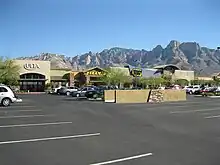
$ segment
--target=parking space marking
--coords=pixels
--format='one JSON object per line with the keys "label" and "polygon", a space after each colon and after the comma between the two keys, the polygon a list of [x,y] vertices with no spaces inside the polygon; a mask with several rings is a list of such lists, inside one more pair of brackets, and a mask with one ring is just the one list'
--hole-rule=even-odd
{"label": "parking space marking", "polygon": [[101,134],[99,133],[92,133],[90,134],[75,135],[71,136],[64,136],[52,137],[46,138],[30,139],[24,140],[8,141],[4,141],[0,142],[0,145],[11,144],[20,143],[35,142],[43,141],[56,140],[68,139],[79,138],[87,137],[98,136]]}
{"label": "parking space marking", "polygon": [[208,111],[216,111],[220,110],[220,109],[218,106],[217,108],[205,109],[193,110],[189,110],[183,111],[185,110],[179,111],[173,111],[169,112],[172,114],[183,113],[192,113],[197,112],[201,112],[205,111],[203,112]]}
{"label": "parking space marking", "polygon": [[141,158],[144,157],[151,156],[154,154],[152,153],[145,153],[147,154],[143,154],[129,157],[118,159],[108,161],[104,162],[97,163],[91,164],[89,165],[103,165],[116,163],[130,160],[135,159]]}
{"label": "parking space marking", "polygon": [[35,109],[33,110],[9,110],[5,111],[7,110],[1,111],[0,112],[0,113],[4,113],[13,112],[30,112],[34,111],[32,112],[37,111],[43,111],[39,109]]}
{"label": "parking space marking", "polygon": [[206,119],[219,118],[220,118],[220,115],[215,115],[217,116],[211,116],[205,117]]}
{"label": "parking space marking", "polygon": [[43,117],[52,116],[56,116],[54,115],[23,115],[19,116],[0,116],[0,119],[7,118],[25,118],[38,117]]}
{"label": "parking space marking", "polygon": [[55,125],[59,125],[68,124],[72,124],[72,122],[54,122],[52,123],[44,123],[30,124],[26,124],[12,125],[0,125],[0,128],[8,128],[19,127],[23,127],[36,126],[40,126]]}
{"label": "parking space marking", "polygon": [[17,105],[13,106],[7,107],[0,107],[0,109],[7,109],[20,108],[18,107],[24,108],[28,108],[35,107],[37,106],[24,105],[15,106]]}
{"label": "parking space marking", "polygon": [[200,100],[198,101],[187,101],[173,102],[167,103],[169,102],[167,102],[162,105],[180,105],[183,104],[181,105],[186,104],[194,104],[209,103],[216,103],[216,100],[201,100],[203,101]]}

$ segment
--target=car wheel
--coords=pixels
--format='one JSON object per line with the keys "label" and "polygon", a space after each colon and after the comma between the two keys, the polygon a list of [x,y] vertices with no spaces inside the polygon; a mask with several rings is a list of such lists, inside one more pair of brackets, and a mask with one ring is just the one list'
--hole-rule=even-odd
{"label": "car wheel", "polygon": [[10,106],[11,100],[8,98],[4,98],[2,101],[2,106],[6,107],[9,106]]}
{"label": "car wheel", "polygon": [[69,90],[67,93],[66,91],[66,95],[69,96],[70,94]]}
{"label": "car wheel", "polygon": [[99,96],[96,94],[94,94],[93,97],[95,99]]}
{"label": "car wheel", "polygon": [[79,97],[81,95],[77,94],[76,93],[76,97]]}
{"label": "car wheel", "polygon": [[191,90],[189,93],[191,96],[193,94]]}

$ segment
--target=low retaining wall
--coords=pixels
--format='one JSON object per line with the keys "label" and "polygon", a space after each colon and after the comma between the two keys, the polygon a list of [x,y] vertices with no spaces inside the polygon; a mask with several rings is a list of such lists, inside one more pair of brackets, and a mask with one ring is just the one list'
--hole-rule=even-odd
{"label": "low retaining wall", "polygon": [[104,95],[104,100],[105,102],[122,103],[145,103],[149,102],[154,103],[164,102],[173,101],[185,101],[186,99],[186,94],[185,90],[105,90]]}
{"label": "low retaining wall", "polygon": [[152,103],[156,103],[163,102],[164,101],[163,97],[164,99],[164,92],[163,94],[162,90],[151,90],[149,98],[149,101],[148,102]]}
{"label": "low retaining wall", "polygon": [[185,90],[176,90],[169,89],[165,90],[152,90],[150,96],[149,102],[155,103],[162,102],[180,101],[185,101],[186,99],[186,94]]}
{"label": "low retaining wall", "polygon": [[169,89],[171,90],[164,90],[162,91],[163,95],[163,101],[186,101],[186,91],[184,90],[173,90]]}
{"label": "low retaining wall", "polygon": [[147,102],[150,91],[151,90],[116,90],[116,97],[115,102],[118,103],[145,103]]}
{"label": "low retaining wall", "polygon": [[104,93],[104,101],[107,102],[113,102],[114,104],[115,100],[115,90],[105,90]]}

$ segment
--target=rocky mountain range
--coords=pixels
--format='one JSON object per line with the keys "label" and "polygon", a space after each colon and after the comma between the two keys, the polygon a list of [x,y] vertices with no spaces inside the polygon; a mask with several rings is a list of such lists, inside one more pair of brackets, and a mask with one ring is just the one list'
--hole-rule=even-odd
{"label": "rocky mountain range", "polygon": [[171,64],[178,65],[181,69],[188,70],[195,70],[199,74],[204,75],[208,75],[216,72],[220,72],[220,50],[212,49],[205,47],[201,47],[198,43],[194,42],[185,42],[181,43],[173,40],[164,48],[160,44],[151,50],[139,50],[114,47],[110,49],[105,49],[98,53],[89,52],[81,55],[71,56],[73,57],[61,55],[48,53],[42,53],[38,55],[30,57],[21,57],[17,59],[47,60],[51,61],[51,68],[55,69],[56,68],[60,69],[65,68],[71,68],[74,70],[79,70],[96,66],[104,67],[113,66],[121,66],[128,65],[141,67],[146,68],[151,68],[158,65]]}

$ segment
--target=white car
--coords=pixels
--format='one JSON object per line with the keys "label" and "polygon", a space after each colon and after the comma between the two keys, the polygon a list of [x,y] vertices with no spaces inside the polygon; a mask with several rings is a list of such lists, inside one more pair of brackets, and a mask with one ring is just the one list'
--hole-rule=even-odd
{"label": "white car", "polygon": [[5,85],[0,85],[0,102],[2,106],[10,106],[11,103],[20,102],[22,102],[22,100],[17,98],[14,93],[11,89],[11,88]]}
{"label": "white car", "polygon": [[189,86],[185,88],[187,93],[191,94],[196,93],[194,92],[200,90],[200,85],[192,85],[194,86]]}
{"label": "white car", "polygon": [[52,89],[52,93],[56,93],[57,94],[59,89],[63,88],[61,87],[63,86],[58,86],[60,87],[54,88]]}

